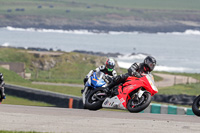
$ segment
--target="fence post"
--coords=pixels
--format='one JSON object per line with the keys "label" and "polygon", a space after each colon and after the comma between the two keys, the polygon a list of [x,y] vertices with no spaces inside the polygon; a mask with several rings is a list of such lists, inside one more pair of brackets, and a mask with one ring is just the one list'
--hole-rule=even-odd
{"label": "fence post", "polygon": [[187,77],[187,84],[189,84],[189,77]]}

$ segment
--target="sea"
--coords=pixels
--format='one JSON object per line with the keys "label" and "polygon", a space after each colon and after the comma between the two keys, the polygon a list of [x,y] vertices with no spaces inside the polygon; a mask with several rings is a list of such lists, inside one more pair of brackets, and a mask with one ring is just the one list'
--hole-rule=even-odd
{"label": "sea", "polygon": [[122,68],[129,68],[133,62],[143,62],[144,58],[148,55],[155,57],[157,61],[157,65],[155,71],[179,72],[190,73],[200,73],[200,31],[196,30],[191,30],[189,29],[184,32],[157,33],[153,33],[133,32],[113,32],[111,31],[106,33],[100,32],[92,32],[85,30],[70,30],[66,31],[64,30],[44,29],[40,29],[28,28],[26,29],[10,27],[0,28],[0,46],[9,47],[22,47],[26,49],[30,47],[37,48],[53,49],[55,51],[59,50],[69,52],[76,50],[91,51],[95,52],[112,53],[120,53],[119,57],[114,57],[117,61],[118,65]]}

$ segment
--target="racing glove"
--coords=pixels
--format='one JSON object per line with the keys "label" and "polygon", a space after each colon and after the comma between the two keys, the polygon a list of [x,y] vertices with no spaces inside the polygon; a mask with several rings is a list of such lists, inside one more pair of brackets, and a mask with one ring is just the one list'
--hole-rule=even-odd
{"label": "racing glove", "polygon": [[85,85],[86,81],[87,83],[88,78],[89,77],[85,77],[83,81]]}
{"label": "racing glove", "polygon": [[141,76],[141,74],[136,71],[133,67],[131,67],[128,69],[128,73],[131,77],[132,76],[140,78]]}

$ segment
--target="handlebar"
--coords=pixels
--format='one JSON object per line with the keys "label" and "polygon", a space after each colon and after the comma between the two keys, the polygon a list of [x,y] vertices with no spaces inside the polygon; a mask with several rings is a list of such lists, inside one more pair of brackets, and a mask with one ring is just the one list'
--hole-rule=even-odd
{"label": "handlebar", "polygon": [[139,78],[143,77],[142,74],[141,74],[137,72],[136,71],[135,76]]}
{"label": "handlebar", "polygon": [[108,85],[110,82],[107,78],[105,74],[102,78]]}

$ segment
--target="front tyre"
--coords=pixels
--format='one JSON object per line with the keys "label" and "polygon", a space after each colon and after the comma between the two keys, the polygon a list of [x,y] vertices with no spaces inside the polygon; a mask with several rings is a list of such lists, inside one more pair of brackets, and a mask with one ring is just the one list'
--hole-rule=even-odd
{"label": "front tyre", "polygon": [[83,109],[87,109],[86,105],[85,107],[85,102],[88,95],[92,90],[94,88],[84,88],[84,90],[82,94],[83,104]]}
{"label": "front tyre", "polygon": [[97,110],[102,108],[102,104],[106,97],[107,97],[106,93],[105,93],[103,88],[102,88],[92,91],[87,95],[85,103],[85,108],[89,109],[90,110]]}
{"label": "front tyre", "polygon": [[127,106],[128,111],[132,113],[136,113],[140,112],[146,108],[148,107],[151,102],[151,94],[148,92],[144,92],[142,96],[139,98],[134,95],[132,95],[130,100],[128,101]]}
{"label": "front tyre", "polygon": [[193,104],[192,105],[192,109],[193,113],[197,116],[200,116],[200,94],[199,96],[195,98]]}

